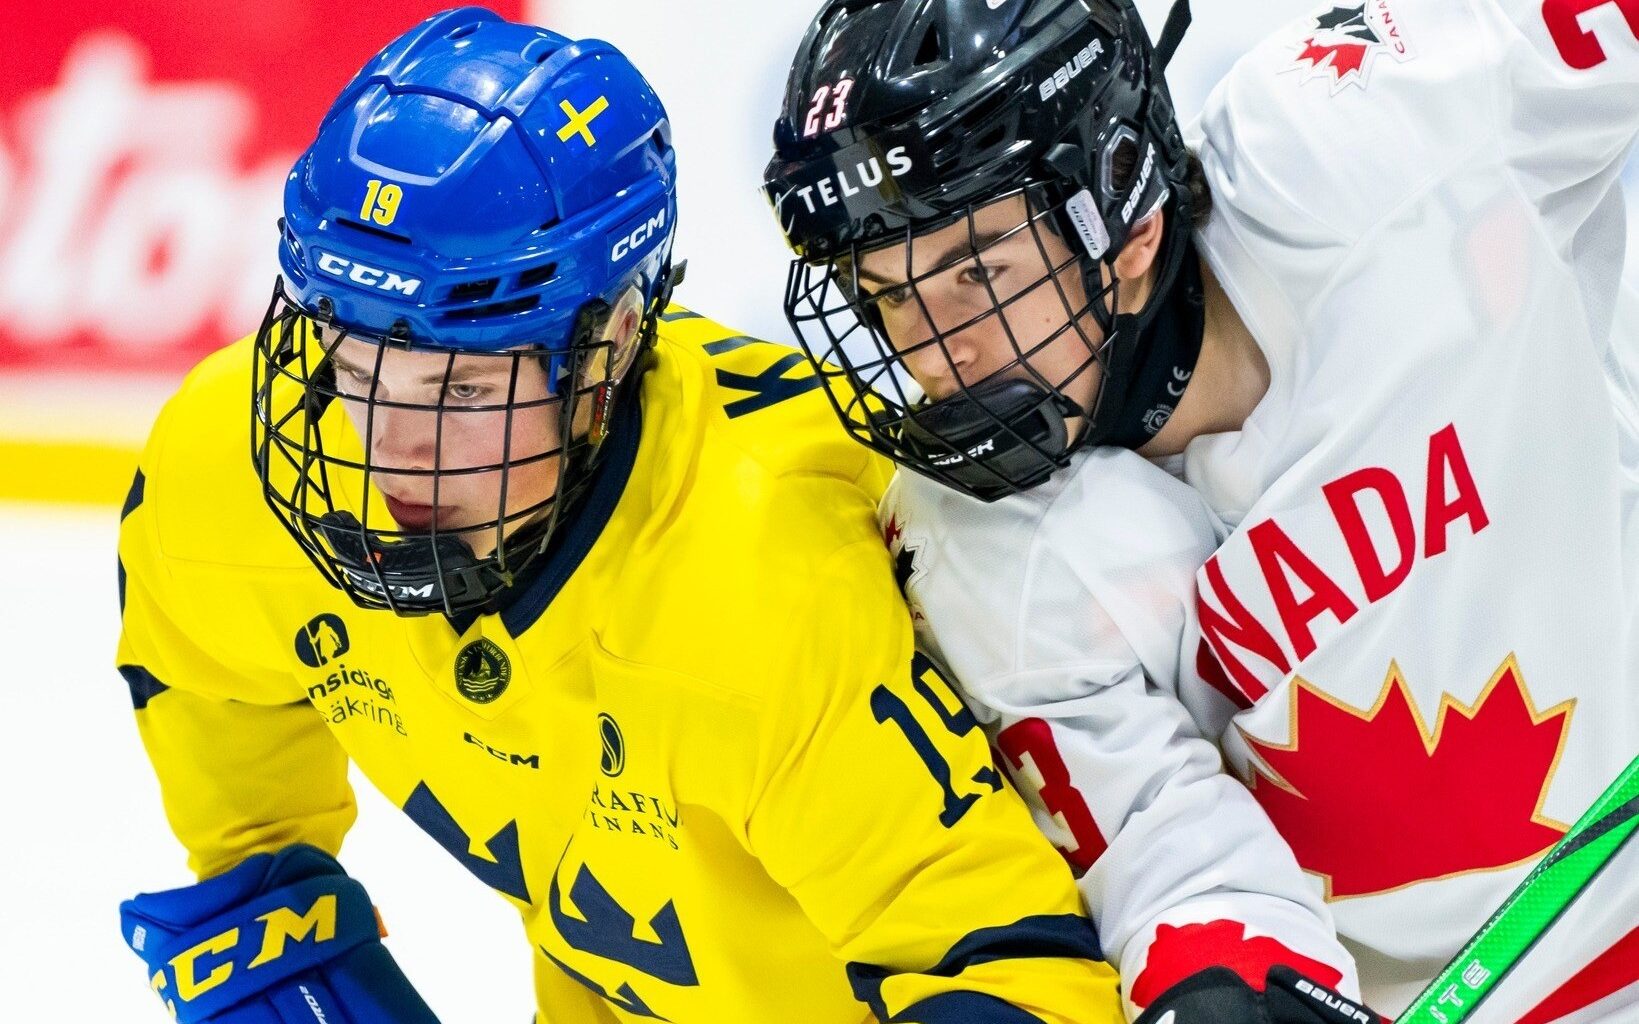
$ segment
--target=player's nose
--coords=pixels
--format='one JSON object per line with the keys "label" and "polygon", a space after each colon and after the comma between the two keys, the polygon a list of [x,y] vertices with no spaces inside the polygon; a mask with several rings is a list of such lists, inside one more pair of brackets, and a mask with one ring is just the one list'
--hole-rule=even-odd
{"label": "player's nose", "polygon": [[373,472],[427,472],[437,467],[440,436],[437,410],[410,409],[388,406],[377,406],[367,426],[370,435],[366,440]]}
{"label": "player's nose", "polygon": [[983,379],[993,368],[986,365],[987,342],[984,336],[984,325],[980,324],[948,334],[937,334],[913,355],[909,367],[932,401],[942,400]]}

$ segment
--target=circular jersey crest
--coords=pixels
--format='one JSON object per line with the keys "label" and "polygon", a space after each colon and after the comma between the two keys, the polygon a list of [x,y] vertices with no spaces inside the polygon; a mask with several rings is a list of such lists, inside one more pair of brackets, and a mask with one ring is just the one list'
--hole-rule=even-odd
{"label": "circular jersey crest", "polygon": [[511,677],[510,660],[504,651],[488,638],[481,638],[465,646],[456,657],[454,672],[456,687],[463,697],[475,703],[486,704],[493,702],[505,692]]}

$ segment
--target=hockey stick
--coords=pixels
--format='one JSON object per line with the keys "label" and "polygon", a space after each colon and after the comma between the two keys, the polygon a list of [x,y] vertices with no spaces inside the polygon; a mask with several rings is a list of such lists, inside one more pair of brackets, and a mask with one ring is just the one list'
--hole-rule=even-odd
{"label": "hockey stick", "polygon": [[1583,892],[1639,826],[1639,758],[1635,759],[1527,876],[1469,942],[1397,1020],[1397,1024],[1458,1024],[1467,1018],[1559,918],[1567,907]]}

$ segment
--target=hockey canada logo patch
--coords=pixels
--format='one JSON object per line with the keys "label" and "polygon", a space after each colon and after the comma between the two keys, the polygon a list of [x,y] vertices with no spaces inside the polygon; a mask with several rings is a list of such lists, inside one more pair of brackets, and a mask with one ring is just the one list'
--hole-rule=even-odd
{"label": "hockey canada logo patch", "polygon": [[884,529],[884,540],[895,560],[895,578],[901,592],[908,600],[914,600],[910,590],[911,583],[921,575],[922,567],[917,560],[922,546],[907,539],[898,514],[892,515]]}
{"label": "hockey canada logo patch", "polygon": [[1303,82],[1319,79],[1329,82],[1333,96],[1352,84],[1365,89],[1374,64],[1386,53],[1400,63],[1405,63],[1415,56],[1390,0],[1367,0],[1361,3],[1334,7],[1315,17],[1312,28],[1299,45],[1294,64],[1282,70],[1301,72]]}

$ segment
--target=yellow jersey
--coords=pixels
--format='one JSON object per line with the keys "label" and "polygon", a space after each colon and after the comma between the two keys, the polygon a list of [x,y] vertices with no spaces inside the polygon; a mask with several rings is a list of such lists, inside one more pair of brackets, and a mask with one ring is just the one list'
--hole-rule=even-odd
{"label": "yellow jersey", "polygon": [[902,1021],[1120,1021],[1119,999],[1068,869],[997,772],[979,726],[935,668],[920,656],[873,513],[888,472],[840,431],[801,355],[674,308],[665,318],[640,395],[606,443],[610,449],[546,562],[495,611],[462,621],[358,609],[321,577],[266,507],[250,456],[250,340],[202,362],[158,418],[124,514],[119,551],[123,630],[118,656],[172,826],[202,878],[227,870],[247,856],[301,841],[336,854],[356,812],[345,774],[348,759],[456,860],[518,908],[534,948],[540,1024],[660,1019],[683,1023]]}

